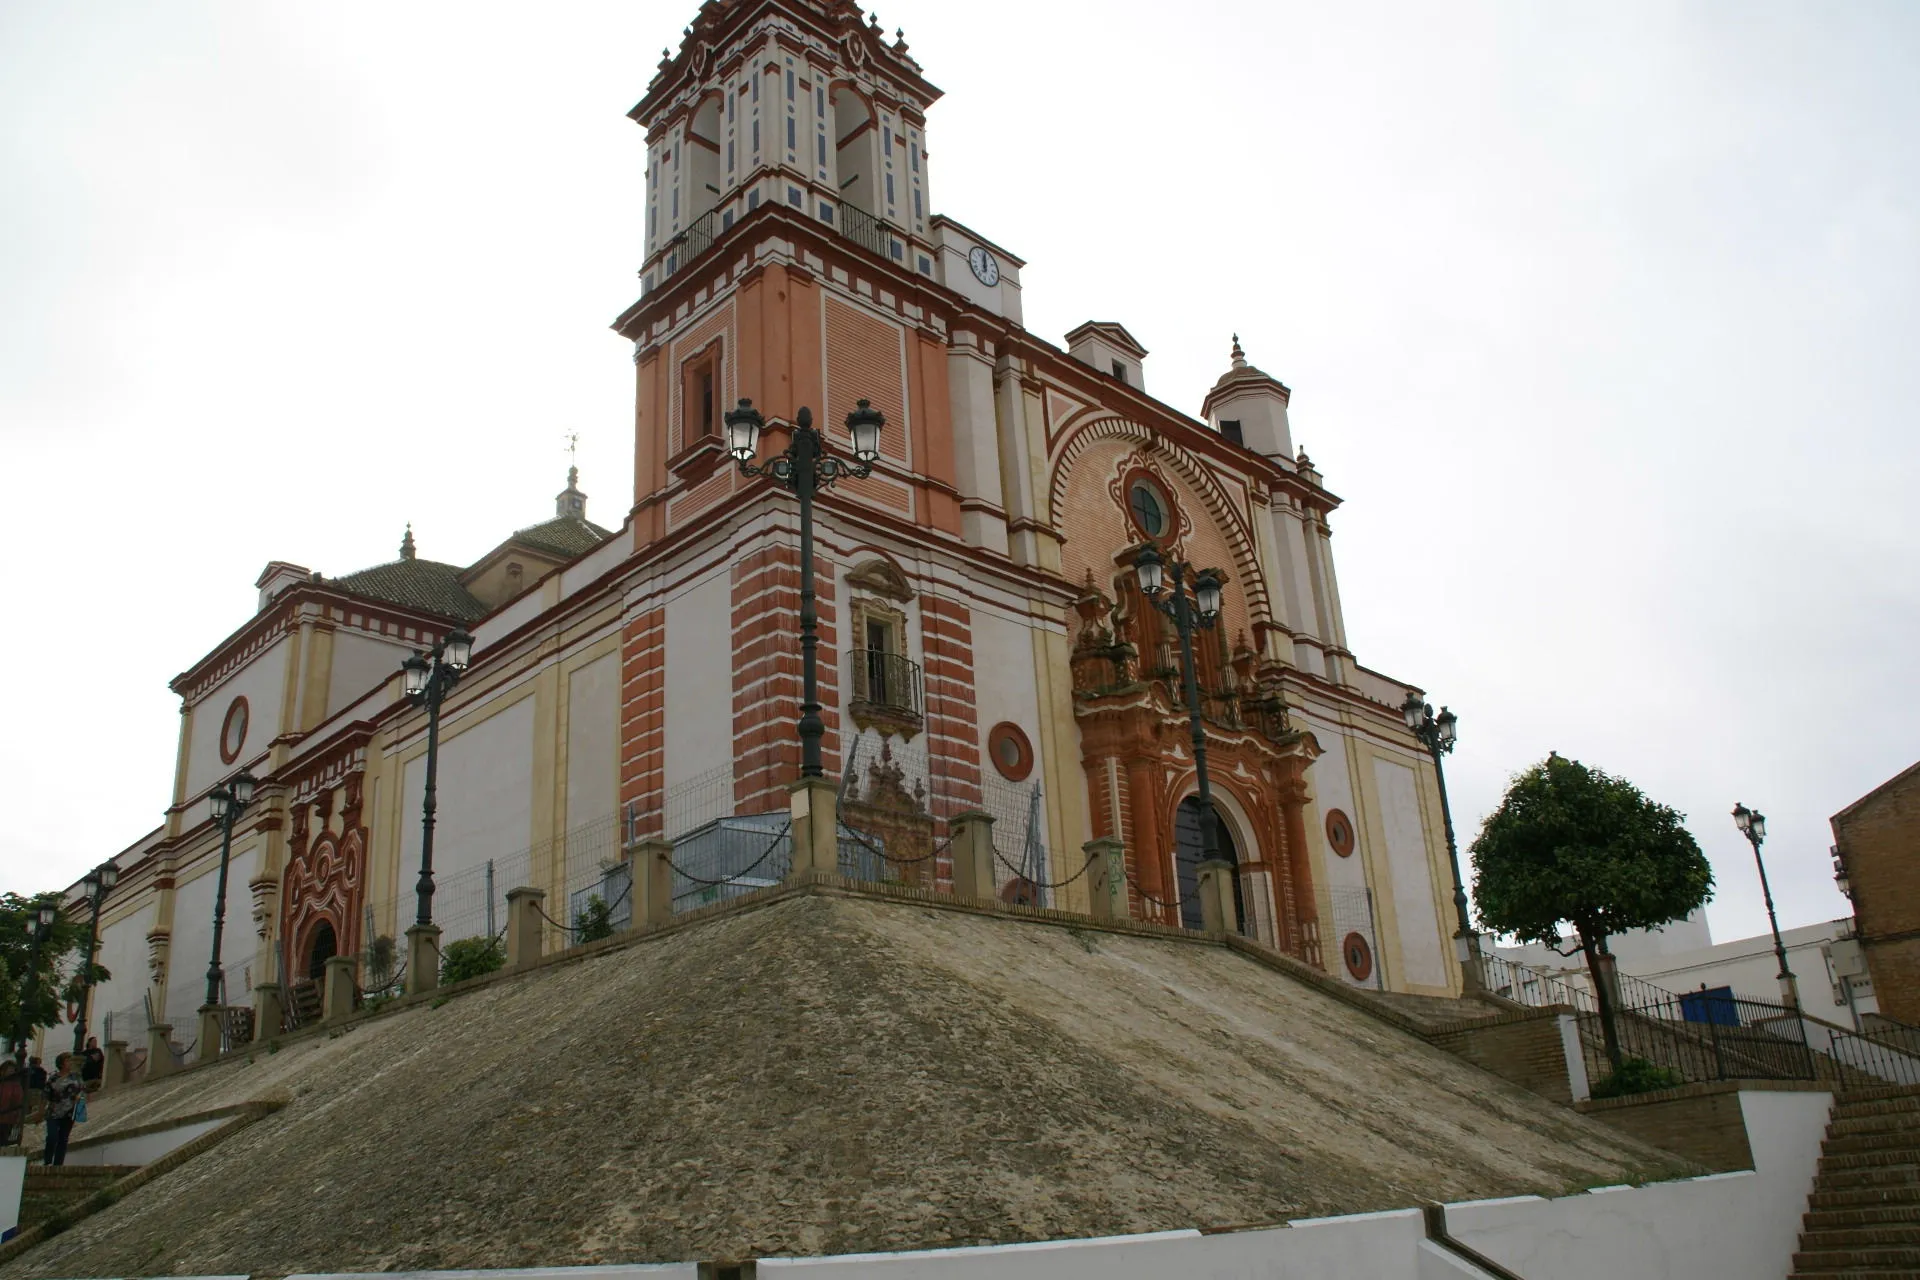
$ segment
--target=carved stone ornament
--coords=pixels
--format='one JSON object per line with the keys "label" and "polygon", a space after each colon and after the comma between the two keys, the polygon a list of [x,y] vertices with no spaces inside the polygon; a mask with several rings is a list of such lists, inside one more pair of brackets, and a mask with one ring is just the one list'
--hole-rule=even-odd
{"label": "carved stone ornament", "polygon": [[904,603],[914,598],[915,593],[903,573],[896,566],[883,559],[875,558],[865,562],[847,574],[846,581],[850,586],[899,603]]}

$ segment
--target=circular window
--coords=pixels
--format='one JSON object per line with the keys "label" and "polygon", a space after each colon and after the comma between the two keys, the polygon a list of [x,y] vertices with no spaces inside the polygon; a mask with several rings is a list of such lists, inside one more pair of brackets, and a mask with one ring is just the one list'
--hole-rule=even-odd
{"label": "circular window", "polygon": [[995,769],[1003,777],[1011,781],[1023,781],[1032,772],[1034,757],[1030,741],[1019,726],[1011,722],[1001,722],[993,727],[988,737],[988,754]]}
{"label": "circular window", "polygon": [[1325,822],[1325,829],[1329,843],[1335,853],[1342,857],[1351,856],[1356,846],[1354,831],[1351,821],[1345,813],[1337,808],[1328,812]]}
{"label": "circular window", "polygon": [[1167,533],[1169,524],[1168,503],[1159,490],[1146,480],[1135,480],[1129,489],[1128,499],[1129,514],[1140,532],[1150,538],[1159,538]]}
{"label": "circular window", "polygon": [[249,721],[249,710],[247,700],[244,696],[236,696],[227,709],[220,733],[219,748],[223,764],[231,764],[238,758],[245,744]]}
{"label": "circular window", "polygon": [[1347,970],[1354,980],[1364,982],[1372,976],[1373,960],[1370,947],[1365,937],[1356,931],[1348,934],[1342,945],[1342,955]]}

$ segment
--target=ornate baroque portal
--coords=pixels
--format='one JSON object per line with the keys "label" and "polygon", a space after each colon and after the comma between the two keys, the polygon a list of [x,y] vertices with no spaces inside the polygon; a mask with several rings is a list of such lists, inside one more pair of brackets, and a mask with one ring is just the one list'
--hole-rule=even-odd
{"label": "ornate baroque portal", "polygon": [[[360,947],[359,917],[364,901],[367,830],[361,823],[363,773],[354,772],[292,805],[286,869],[283,876],[281,932],[284,970],[289,982],[309,977],[326,955],[314,956],[315,943],[333,947],[327,954],[354,954]],[[332,811],[336,793],[341,801],[336,827]]]}

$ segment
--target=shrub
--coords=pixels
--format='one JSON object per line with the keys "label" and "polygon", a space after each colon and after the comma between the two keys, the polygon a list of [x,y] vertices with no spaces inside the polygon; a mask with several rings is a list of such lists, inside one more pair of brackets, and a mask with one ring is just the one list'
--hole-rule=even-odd
{"label": "shrub", "polygon": [[1685,1083],[1681,1075],[1673,1069],[1658,1066],[1645,1059],[1630,1057],[1624,1059],[1614,1072],[1593,1085],[1590,1095],[1595,1098],[1612,1098],[1677,1087]]}
{"label": "shrub", "polygon": [[505,960],[504,952],[499,942],[493,938],[476,936],[456,940],[448,944],[441,952],[440,983],[449,985],[494,972],[503,967]]}
{"label": "shrub", "polygon": [[575,938],[576,943],[589,943],[609,937],[614,933],[611,908],[598,893],[590,896],[581,911],[576,914],[574,922]]}

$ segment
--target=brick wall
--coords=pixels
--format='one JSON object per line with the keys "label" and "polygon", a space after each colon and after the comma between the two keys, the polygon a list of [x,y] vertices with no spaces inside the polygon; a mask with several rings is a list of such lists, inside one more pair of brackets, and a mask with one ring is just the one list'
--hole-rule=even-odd
{"label": "brick wall", "polygon": [[[732,568],[732,613],[733,727],[736,812],[782,811],[787,805],[786,788],[799,778],[801,749],[796,731],[802,688],[802,666],[799,618],[800,584],[797,547],[773,546],[743,557]],[[833,597],[834,565],[816,551],[816,585],[819,643],[817,665],[818,693],[826,729],[822,750],[829,774],[835,773],[840,756],[839,723],[837,612]]]}
{"label": "brick wall", "polygon": [[1548,1010],[1540,1013],[1512,1013],[1488,1020],[1458,1024],[1428,1032],[1429,1041],[1498,1076],[1553,1101],[1567,1105],[1573,1101],[1557,1014]]}
{"label": "brick wall", "polygon": [[[938,835],[946,830],[946,820],[960,812],[982,807],[982,745],[977,713],[970,609],[961,603],[928,595],[921,597],[922,656],[931,807]],[[935,882],[945,887],[952,884],[952,861],[943,846],[935,861]]]}
{"label": "brick wall", "polygon": [[1740,1103],[1737,1083],[1698,1084],[1654,1094],[1588,1103],[1580,1108],[1596,1119],[1645,1142],[1695,1161],[1714,1173],[1754,1168]]}
{"label": "brick wall", "polygon": [[1832,829],[1850,880],[1859,934],[1881,1013],[1908,1024],[1920,1024],[1920,765],[1915,765],[1832,818]]}
{"label": "brick wall", "polygon": [[655,608],[628,619],[623,629],[621,657],[622,693],[620,768],[620,799],[623,814],[630,808],[638,817],[638,836],[659,835],[663,832],[665,641],[665,610]]}

